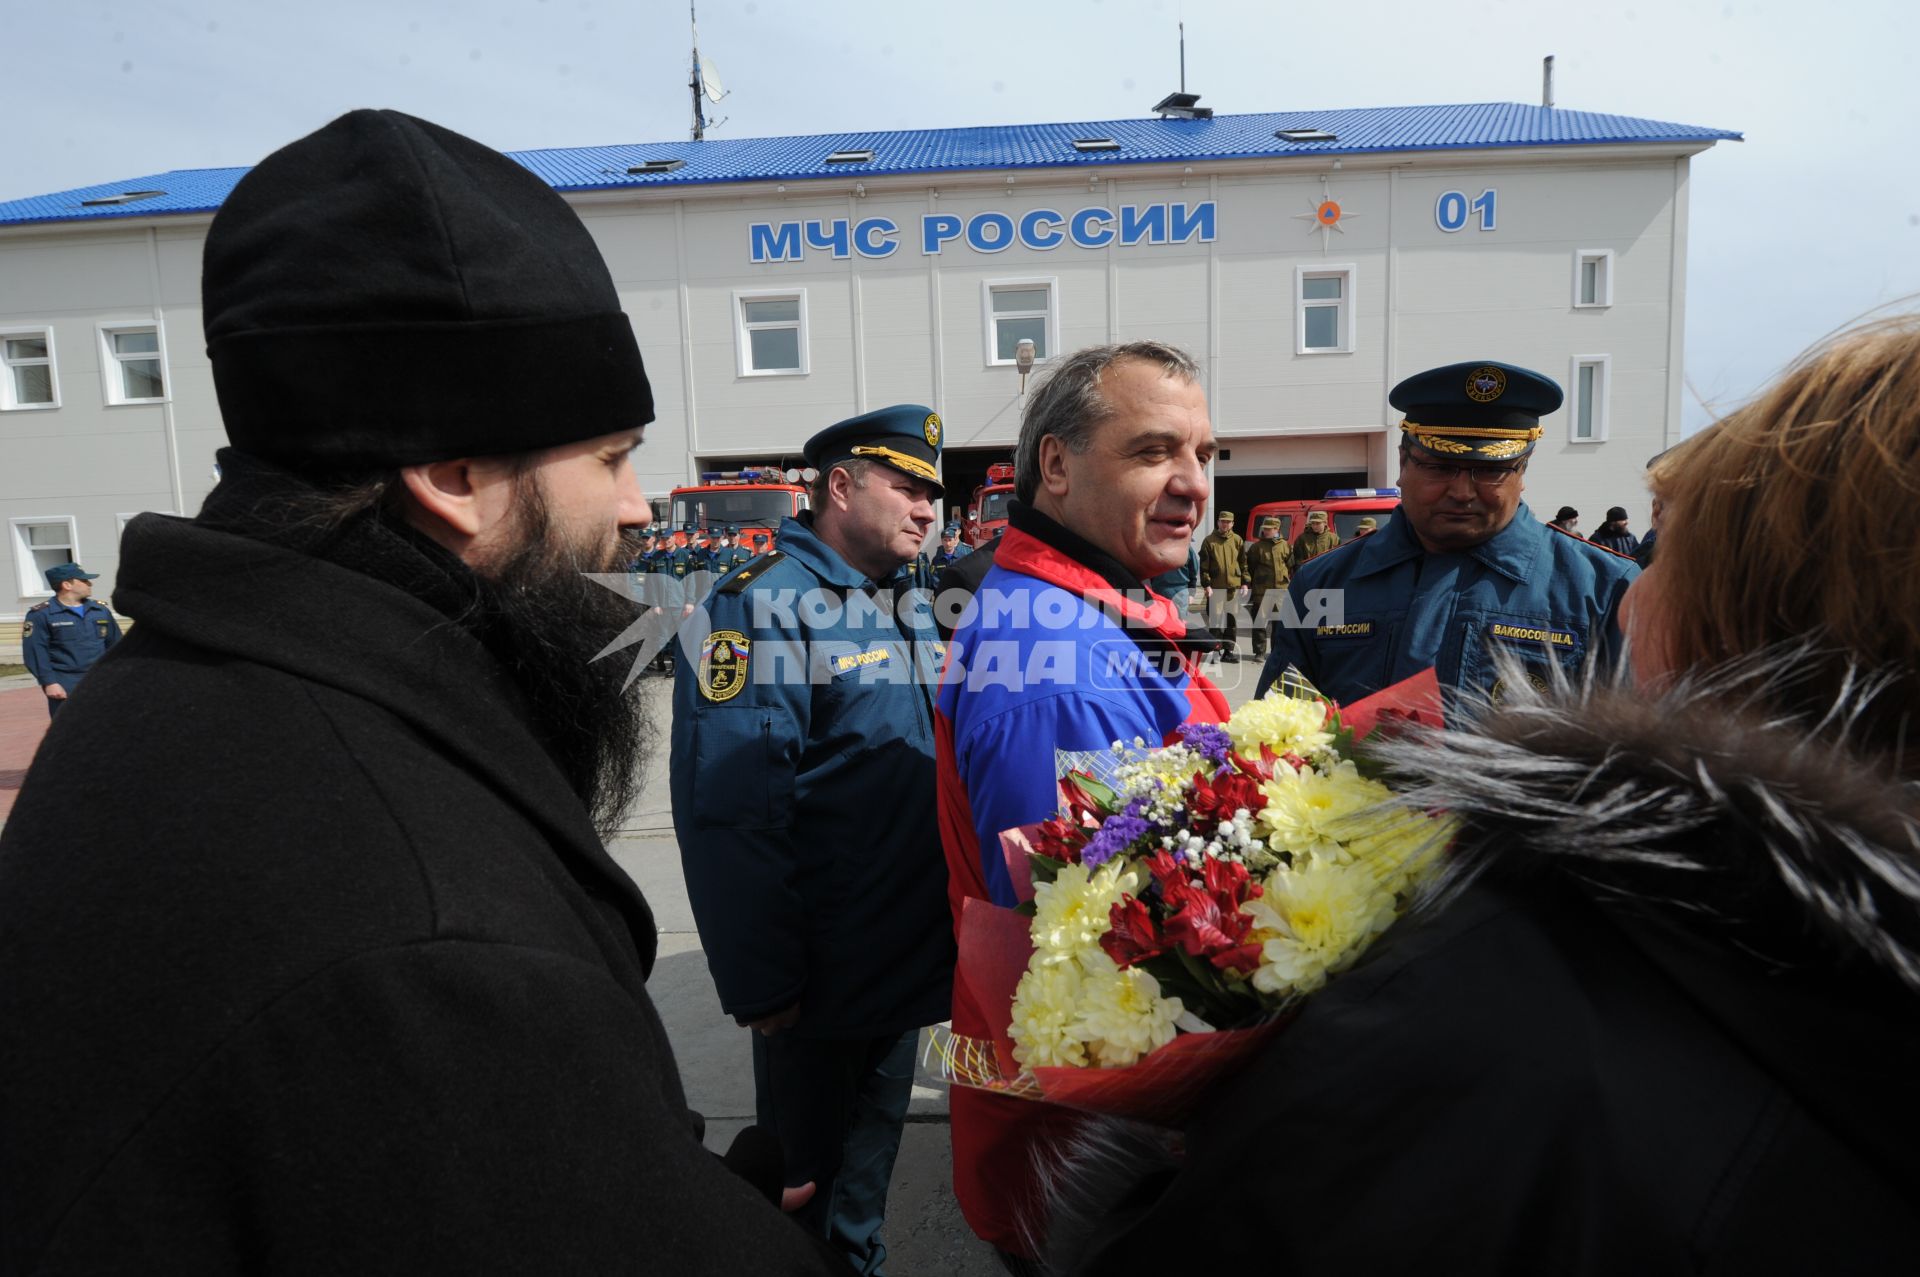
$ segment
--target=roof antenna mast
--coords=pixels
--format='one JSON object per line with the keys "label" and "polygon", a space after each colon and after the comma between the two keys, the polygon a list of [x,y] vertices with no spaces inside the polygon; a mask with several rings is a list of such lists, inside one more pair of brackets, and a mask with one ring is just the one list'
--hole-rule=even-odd
{"label": "roof antenna mast", "polygon": [[[704,140],[704,134],[708,126],[704,113],[703,97],[717,105],[727,95],[717,71],[711,62],[701,57],[698,48],[697,17],[693,0],[689,4],[693,43],[690,86],[693,102],[693,118],[692,139],[697,142]],[[712,122],[712,127],[717,128],[727,121],[723,118]]]}
{"label": "roof antenna mast", "polygon": [[698,49],[697,18],[694,0],[690,0],[689,7],[692,36],[692,65],[690,85],[693,111],[692,140],[698,142],[703,140],[706,124],[704,116],[703,101],[704,94],[702,82],[701,61]]}
{"label": "roof antenna mast", "polygon": [[1199,95],[1186,92],[1184,20],[1182,16],[1178,24],[1179,62],[1180,87],[1178,91],[1165,97],[1151,109],[1163,119],[1207,119],[1213,116],[1213,109],[1198,106]]}

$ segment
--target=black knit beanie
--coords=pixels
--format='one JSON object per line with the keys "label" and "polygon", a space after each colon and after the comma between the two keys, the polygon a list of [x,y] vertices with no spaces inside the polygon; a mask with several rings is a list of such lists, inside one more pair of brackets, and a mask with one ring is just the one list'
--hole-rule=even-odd
{"label": "black knit beanie", "polygon": [[395,111],[358,110],[271,154],[236,185],[209,229],[203,260],[203,319],[224,426],[235,448],[308,472],[401,466],[460,457],[527,452],[639,427],[653,420],[653,401],[637,345],[599,250],[575,213],[546,183],[512,160],[459,134]]}

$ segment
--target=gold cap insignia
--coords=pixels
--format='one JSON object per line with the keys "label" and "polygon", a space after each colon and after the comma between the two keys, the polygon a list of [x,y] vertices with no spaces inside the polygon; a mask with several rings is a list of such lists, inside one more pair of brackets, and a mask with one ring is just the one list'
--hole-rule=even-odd
{"label": "gold cap insignia", "polygon": [[937,413],[929,413],[924,424],[924,437],[929,446],[936,448],[940,447],[943,425],[941,419]]}
{"label": "gold cap insignia", "polygon": [[1474,369],[1468,376],[1465,388],[1466,395],[1475,402],[1488,403],[1498,399],[1504,392],[1507,386],[1507,375],[1497,367],[1486,365]]}

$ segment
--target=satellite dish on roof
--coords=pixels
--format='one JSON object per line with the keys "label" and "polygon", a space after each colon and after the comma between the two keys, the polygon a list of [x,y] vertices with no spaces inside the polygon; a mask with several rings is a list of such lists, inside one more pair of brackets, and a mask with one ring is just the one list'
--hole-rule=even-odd
{"label": "satellite dish on roof", "polygon": [[700,61],[701,79],[706,96],[717,104],[725,95],[725,90],[714,66],[711,61],[703,57]]}

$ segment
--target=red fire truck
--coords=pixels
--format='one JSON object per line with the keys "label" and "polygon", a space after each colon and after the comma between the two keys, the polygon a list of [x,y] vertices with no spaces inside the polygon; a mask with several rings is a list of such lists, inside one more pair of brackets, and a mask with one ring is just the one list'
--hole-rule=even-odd
{"label": "red fire truck", "polygon": [[801,470],[782,470],[769,464],[725,471],[701,472],[699,483],[674,488],[671,493],[671,528],[674,532],[693,524],[709,531],[730,525],[738,530],[738,542],[759,553],[771,548],[780,521],[809,507]]}
{"label": "red fire truck", "polygon": [[1007,525],[1007,509],[1014,495],[1014,467],[1011,462],[993,463],[987,469],[985,483],[975,489],[966,508],[962,539],[969,545],[976,548],[993,540]]}

